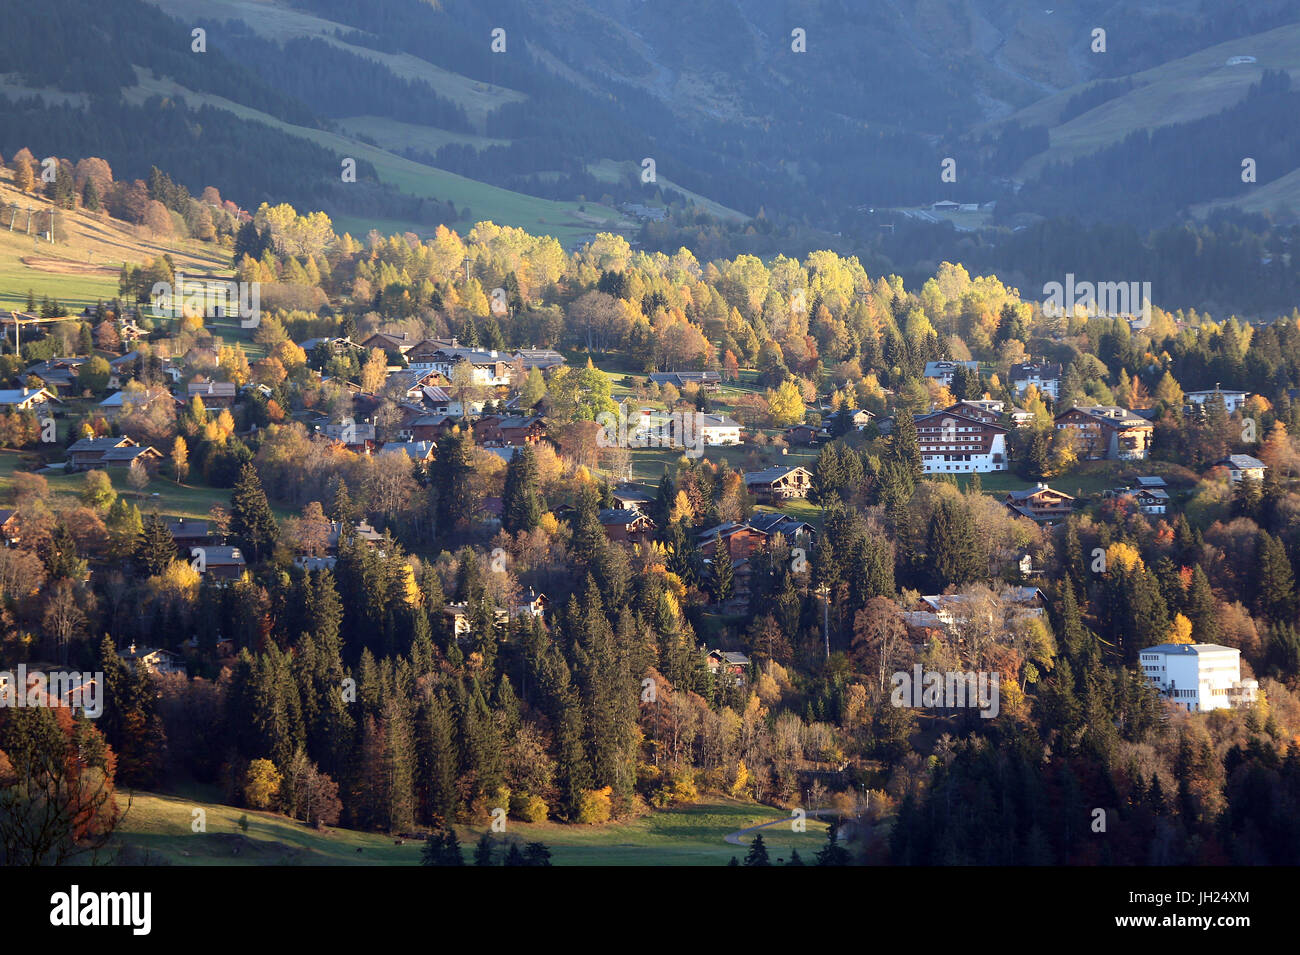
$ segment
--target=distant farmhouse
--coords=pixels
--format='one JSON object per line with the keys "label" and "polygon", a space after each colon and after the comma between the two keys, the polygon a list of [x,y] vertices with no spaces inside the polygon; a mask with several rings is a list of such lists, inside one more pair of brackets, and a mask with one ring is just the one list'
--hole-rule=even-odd
{"label": "distant farmhouse", "polygon": [[32,411],[45,404],[52,402],[61,403],[59,398],[44,388],[32,389],[24,387],[20,389],[0,389],[0,411],[9,412]]}
{"label": "distant farmhouse", "polygon": [[661,386],[671,384],[680,390],[688,384],[694,384],[699,386],[707,392],[716,392],[721,382],[721,374],[715,371],[674,371],[651,373],[650,380]]}

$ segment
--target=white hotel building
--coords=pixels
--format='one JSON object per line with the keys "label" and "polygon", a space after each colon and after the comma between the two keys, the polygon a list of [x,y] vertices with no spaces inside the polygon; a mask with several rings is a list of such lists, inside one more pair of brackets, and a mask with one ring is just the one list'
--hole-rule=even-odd
{"label": "white hotel building", "polygon": [[1008,469],[1006,442],[1007,428],[946,410],[916,417],[915,421],[924,474],[1004,471]]}
{"label": "white hotel building", "polygon": [[1240,653],[1237,649],[1211,644],[1162,644],[1140,650],[1140,664],[1145,675],[1162,696],[1192,713],[1252,704],[1259,685],[1252,679],[1242,680],[1240,676]]}

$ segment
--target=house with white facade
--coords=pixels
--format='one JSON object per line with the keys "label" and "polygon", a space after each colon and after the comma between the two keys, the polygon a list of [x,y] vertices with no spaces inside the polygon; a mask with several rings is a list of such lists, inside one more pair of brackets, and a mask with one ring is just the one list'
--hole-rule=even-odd
{"label": "house with white facade", "polygon": [[1216,395],[1222,396],[1227,414],[1232,414],[1242,407],[1251,393],[1247,391],[1228,389],[1222,389],[1216,384],[1216,389],[1189,391],[1184,394],[1186,410],[1203,410],[1206,402]]}
{"label": "house with white facade", "polygon": [[1232,454],[1216,462],[1214,466],[1222,466],[1228,469],[1232,483],[1239,483],[1244,480],[1263,481],[1267,466],[1263,461],[1250,455],[1242,454]]}
{"label": "house with white facade", "polygon": [[979,366],[978,360],[964,361],[940,360],[927,362],[924,369],[923,376],[929,379],[935,380],[946,386],[951,385],[955,371],[959,367],[964,367],[968,370],[978,372]]}
{"label": "house with white facade", "polygon": [[1009,375],[1009,380],[1018,397],[1023,398],[1030,384],[1035,386],[1041,394],[1048,395],[1055,401],[1059,396],[1060,383],[1062,376],[1062,366],[1058,363],[1042,362],[1012,364]]}
{"label": "house with white facade", "polygon": [[1140,662],[1144,675],[1163,697],[1193,713],[1252,704],[1255,700],[1259,684],[1253,679],[1242,680],[1240,672],[1240,650],[1213,644],[1161,644],[1140,650]]}
{"label": "house with white facade", "polygon": [[1007,428],[986,420],[980,420],[950,411],[943,411],[920,416],[915,419],[924,473],[963,473],[1004,471],[1008,469],[1006,442]]}
{"label": "house with white facade", "polygon": [[737,445],[741,443],[741,424],[727,415],[704,413],[697,420],[696,427],[706,446],[720,446]]}

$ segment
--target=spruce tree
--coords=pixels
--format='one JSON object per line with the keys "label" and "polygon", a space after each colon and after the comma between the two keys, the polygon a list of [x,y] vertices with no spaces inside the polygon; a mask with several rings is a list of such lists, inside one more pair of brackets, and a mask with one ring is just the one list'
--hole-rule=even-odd
{"label": "spruce tree", "polygon": [[164,521],[156,514],[150,514],[143,523],[135,554],[141,573],[146,576],[154,576],[163,573],[177,558],[178,551],[175,542]]}
{"label": "spruce tree", "polygon": [[744,860],[743,865],[748,866],[771,866],[766,847],[761,833],[756,833],[754,839]]}
{"label": "spruce tree", "polygon": [[473,857],[475,866],[494,866],[494,850],[493,841],[490,833],[485,831],[476,843]]}
{"label": "spruce tree", "polygon": [[524,850],[525,864],[529,866],[552,866],[551,853],[546,845],[538,841],[527,843]]}
{"label": "spruce tree", "polygon": [[544,510],[538,489],[538,477],[535,457],[532,448],[526,445],[517,451],[507,466],[502,503],[503,507],[502,526],[508,533],[530,532],[539,525]]}
{"label": "spruce tree", "polygon": [[432,486],[435,499],[436,530],[439,537],[445,537],[453,532],[458,525],[469,521],[473,508],[473,498],[471,480],[473,472],[472,455],[472,443],[468,432],[455,427],[438,442],[435,462],[432,471],[434,478]]}
{"label": "spruce tree", "polygon": [[817,866],[847,866],[851,860],[850,852],[839,844],[838,839],[837,825],[833,824],[828,828],[827,844],[816,854]]}
{"label": "spruce tree", "polygon": [[250,463],[244,463],[232,493],[230,530],[232,534],[248,552],[249,559],[254,562],[269,554],[278,537],[278,528],[255,467]]}
{"label": "spruce tree", "polygon": [[932,592],[940,593],[950,585],[959,586],[977,579],[981,572],[976,528],[967,508],[959,502],[943,500],[931,518],[926,543],[926,550],[931,586],[935,588]]}
{"label": "spruce tree", "polygon": [[904,408],[897,413],[889,443],[889,455],[896,462],[904,467],[914,484],[920,481],[924,474],[918,434],[912,413]]}
{"label": "spruce tree", "polygon": [[713,557],[712,566],[713,570],[711,584],[712,593],[715,603],[721,604],[731,597],[734,592],[734,572],[732,566],[732,560],[729,549],[721,540],[720,535],[716,538],[716,544]]}

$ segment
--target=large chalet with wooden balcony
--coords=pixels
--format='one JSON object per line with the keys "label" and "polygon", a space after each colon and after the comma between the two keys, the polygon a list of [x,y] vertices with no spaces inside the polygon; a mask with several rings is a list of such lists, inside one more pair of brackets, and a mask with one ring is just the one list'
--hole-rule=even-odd
{"label": "large chalet with wooden balcony", "polygon": [[1005,505],[1016,513],[1029,518],[1040,524],[1052,525],[1068,517],[1073,510],[1075,499],[1069,495],[1051,488],[1046,483],[1038,483],[1033,488],[1008,492],[1004,500]]}
{"label": "large chalet with wooden balcony", "polygon": [[777,504],[786,500],[806,498],[809,492],[812,475],[809,470],[801,466],[777,466],[745,474],[744,479],[747,490],[759,504]]}
{"label": "large chalet with wooden balcony", "polygon": [[1008,456],[1006,446],[1007,428],[986,419],[987,413],[977,418],[950,409],[921,416],[915,419],[924,473],[960,473],[1004,471],[1008,469]]}
{"label": "large chalet with wooden balcony", "polygon": [[810,548],[815,540],[815,532],[811,525],[787,515],[766,512],[753,514],[746,522],[729,522],[698,532],[697,539],[700,552],[706,556],[712,556],[720,540],[734,559],[741,559],[767,552],[779,534],[788,545]]}
{"label": "large chalet with wooden balcony", "polygon": [[600,510],[598,517],[608,539],[617,542],[640,543],[656,526],[650,518],[638,510],[612,509]]}
{"label": "large chalet with wooden balcony", "polygon": [[486,447],[517,447],[529,444],[536,444],[546,436],[546,428],[540,416],[504,416],[488,415],[473,421],[473,435],[476,443]]}
{"label": "large chalet with wooden balcony", "polygon": [[1150,421],[1124,408],[1113,406],[1085,406],[1077,405],[1055,416],[1056,430],[1068,430],[1075,435],[1077,456],[1082,460],[1145,460],[1149,454],[1155,427]]}

